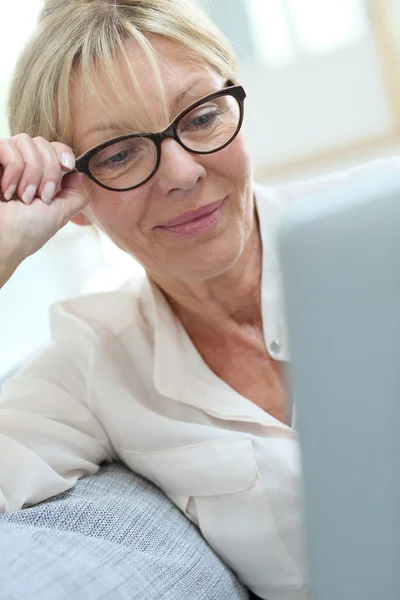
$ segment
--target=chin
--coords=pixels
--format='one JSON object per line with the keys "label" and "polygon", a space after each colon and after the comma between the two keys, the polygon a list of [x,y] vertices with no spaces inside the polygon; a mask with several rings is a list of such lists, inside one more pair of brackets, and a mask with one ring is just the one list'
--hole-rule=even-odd
{"label": "chin", "polygon": [[239,237],[232,235],[232,238],[224,244],[217,240],[211,245],[207,244],[199,247],[194,251],[188,253],[184,256],[180,256],[171,276],[173,278],[184,282],[193,284],[219,277],[231,269],[240,257],[243,249],[244,244],[239,242]]}
{"label": "chin", "polygon": [[179,240],[179,246],[175,247],[176,237],[173,244],[169,247],[161,247],[161,256],[154,256],[156,269],[148,269],[148,273],[163,278],[180,281],[189,284],[201,283],[202,281],[211,280],[221,276],[229,271],[241,257],[252,229],[252,218],[248,219],[240,210],[232,213],[228,212],[217,228],[203,236],[186,240]]}

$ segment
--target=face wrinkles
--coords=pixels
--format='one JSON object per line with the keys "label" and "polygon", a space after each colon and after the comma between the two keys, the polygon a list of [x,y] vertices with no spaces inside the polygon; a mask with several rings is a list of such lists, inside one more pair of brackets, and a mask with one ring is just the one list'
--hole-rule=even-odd
{"label": "face wrinkles", "polygon": [[[236,139],[223,150],[209,155],[196,155],[185,150],[174,140],[163,141],[160,168],[147,183],[136,189],[125,192],[108,191],[87,180],[92,201],[84,214],[96,224],[120,247],[135,257],[150,274],[186,280],[211,276],[229,267],[236,258],[252,225],[253,213],[253,199],[249,184],[251,170],[249,154],[243,133],[239,133]],[[146,133],[162,130],[181,112],[199,99],[223,88],[225,80],[209,66],[199,61],[181,57],[188,53],[180,45],[162,38],[155,39],[151,42],[162,59],[161,73],[170,103],[170,119],[167,124],[162,121],[157,87],[149,74],[148,64],[137,48],[128,48],[129,56],[148,103],[148,111],[155,119],[145,121]],[[73,122],[77,151],[81,153],[111,138],[127,133],[141,133],[134,128],[136,115],[143,117],[145,111],[133,89],[129,106],[110,95],[109,90],[104,90],[115,109],[113,114],[79,94],[78,87],[72,97]],[[217,229],[197,238],[173,236],[157,226],[186,212],[226,197],[223,218]],[[121,130],[113,129],[88,133],[88,130],[111,123],[120,126]],[[175,106],[172,101],[189,87],[193,86]]]}

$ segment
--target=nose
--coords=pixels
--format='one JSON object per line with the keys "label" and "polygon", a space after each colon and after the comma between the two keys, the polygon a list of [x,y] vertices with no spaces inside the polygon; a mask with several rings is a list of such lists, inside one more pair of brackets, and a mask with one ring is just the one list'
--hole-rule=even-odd
{"label": "nose", "polygon": [[174,139],[167,139],[162,142],[161,149],[161,158],[159,167],[156,174],[159,190],[163,195],[167,195],[173,192],[184,191],[189,191],[196,185],[199,180],[205,177],[206,173],[205,169],[199,160],[201,156],[191,153],[184,148]]}

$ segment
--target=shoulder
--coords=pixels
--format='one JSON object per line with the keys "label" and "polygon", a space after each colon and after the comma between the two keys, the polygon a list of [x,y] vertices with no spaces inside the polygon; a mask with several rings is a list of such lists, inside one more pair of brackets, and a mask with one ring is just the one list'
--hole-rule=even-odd
{"label": "shoulder", "polygon": [[70,336],[73,330],[82,335],[117,337],[129,328],[149,325],[151,321],[149,297],[149,285],[146,277],[140,277],[129,281],[115,291],[97,293],[71,299],[54,304],[50,310],[50,322],[53,341]]}
{"label": "shoulder", "polygon": [[125,332],[129,330],[130,341],[138,354],[151,337],[152,324],[151,311],[151,304],[148,297],[148,282],[144,277],[139,280],[132,280],[116,291],[88,295],[61,302],[53,305],[50,310],[51,338],[49,344],[30,357],[17,374],[17,382],[28,382],[32,388],[51,383],[69,390],[75,396],[83,395],[89,384],[93,370],[103,363],[106,356],[110,361],[114,355],[112,349]]}

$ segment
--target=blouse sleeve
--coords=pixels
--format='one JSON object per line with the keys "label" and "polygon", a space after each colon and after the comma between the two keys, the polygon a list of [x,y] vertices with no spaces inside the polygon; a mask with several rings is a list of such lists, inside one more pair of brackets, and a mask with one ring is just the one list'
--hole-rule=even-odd
{"label": "blouse sleeve", "polygon": [[95,357],[96,339],[90,329],[76,319],[66,318],[63,327],[68,329],[68,336],[61,341],[57,341],[26,364],[18,374],[4,384],[0,398],[0,513],[18,510],[25,506],[35,504],[74,486],[79,477],[95,473],[103,461],[111,461],[115,455],[105,431],[90,408],[90,381]]}

